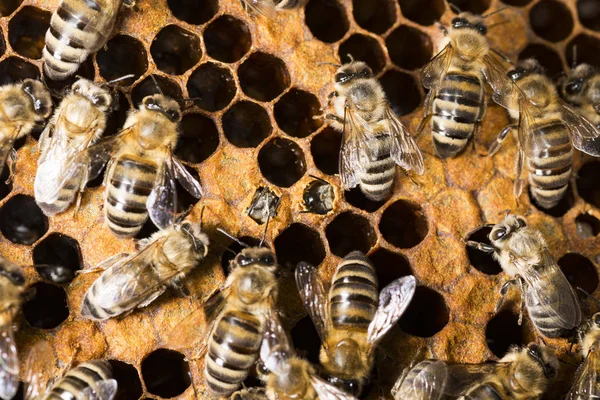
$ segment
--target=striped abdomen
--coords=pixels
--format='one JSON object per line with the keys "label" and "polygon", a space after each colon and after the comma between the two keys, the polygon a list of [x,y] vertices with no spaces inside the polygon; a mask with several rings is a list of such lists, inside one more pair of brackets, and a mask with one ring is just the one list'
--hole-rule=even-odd
{"label": "striped abdomen", "polygon": [[[41,208],[45,215],[51,216],[65,211],[74,200],[79,190],[81,177],[79,176],[72,176],[59,190],[57,199],[51,203],[40,201],[36,204]],[[39,169],[44,168],[46,163],[42,163],[38,168],[38,172],[36,175],[35,186],[40,185],[44,185],[43,181],[38,182],[38,176],[41,181],[44,175]],[[54,160],[49,160],[48,163],[54,163]],[[46,166],[50,168],[52,166]]]}
{"label": "striped abdomen", "polygon": [[366,331],[376,312],[378,304],[378,282],[373,265],[361,251],[353,251],[346,256],[337,268],[332,281],[332,286],[329,293],[331,319],[335,328]]}
{"label": "striped abdomen", "polygon": [[529,181],[531,193],[536,202],[539,206],[547,209],[556,206],[566,193],[571,174],[573,151],[567,126],[561,120],[554,120],[540,124],[532,124],[529,134],[540,138],[541,142],[548,143],[548,147],[540,150],[532,157],[527,157],[527,168],[529,172]]}
{"label": "striped abdomen", "polygon": [[434,145],[439,155],[443,158],[453,157],[463,150],[475,130],[477,123],[482,119],[484,111],[484,88],[480,77],[450,72],[445,75],[438,88],[432,106],[432,136]]}
{"label": "striped abdomen", "polygon": [[391,137],[387,134],[381,134],[376,137],[377,142],[377,146],[373,146],[373,156],[372,160],[366,161],[363,166],[366,172],[360,174],[360,188],[366,197],[374,201],[381,201],[386,199],[390,196],[394,182],[395,172],[395,164],[390,156],[391,142]]}
{"label": "striped abdomen", "polygon": [[91,387],[97,394],[98,390],[98,382],[112,379],[112,368],[109,362],[101,360],[96,360],[84,363],[71,370],[61,379],[55,384],[50,392],[44,399],[47,400],[70,400],[77,399],[86,388]]}
{"label": "striped abdomen", "polygon": [[154,187],[157,170],[156,165],[135,157],[127,155],[116,160],[108,173],[106,188],[105,213],[107,225],[115,235],[122,237],[131,237],[136,235],[142,227],[148,216],[146,204],[147,199]]}
{"label": "striped abdomen", "polygon": [[258,357],[259,349],[263,339],[264,331],[264,324],[252,314],[245,312],[232,310],[225,313],[219,320],[216,325],[209,341],[205,367],[205,380],[212,393],[218,396],[228,396],[239,388],[242,383],[247,377]]}

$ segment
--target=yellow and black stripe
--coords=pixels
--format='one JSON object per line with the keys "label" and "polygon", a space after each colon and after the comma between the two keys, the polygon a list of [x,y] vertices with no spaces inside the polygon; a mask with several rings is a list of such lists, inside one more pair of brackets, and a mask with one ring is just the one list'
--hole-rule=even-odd
{"label": "yellow and black stripe", "polygon": [[391,136],[386,133],[376,136],[377,146],[373,146],[374,153],[372,159],[364,163],[363,167],[365,172],[360,174],[360,188],[366,197],[374,201],[381,201],[386,199],[390,196],[394,182],[395,172],[395,163],[390,156],[391,144]]}
{"label": "yellow and black stripe", "polygon": [[82,391],[90,387],[97,393],[97,382],[108,380],[112,378],[112,368],[108,361],[101,360],[96,360],[84,363],[71,370],[59,381],[55,384],[50,392],[45,398],[45,400],[71,400],[79,398]]}
{"label": "yellow and black stripe", "polygon": [[67,181],[64,186],[59,189],[59,193],[57,199],[52,203],[38,202],[39,206],[45,214],[49,216],[64,212],[70,205],[74,200],[76,195],[79,190],[81,176],[74,176]]}

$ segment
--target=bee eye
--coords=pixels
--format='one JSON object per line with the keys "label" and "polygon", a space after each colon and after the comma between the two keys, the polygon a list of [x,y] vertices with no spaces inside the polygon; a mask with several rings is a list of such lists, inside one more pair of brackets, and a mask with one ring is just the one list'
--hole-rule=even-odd
{"label": "bee eye", "polygon": [[26,92],[30,94],[33,94],[33,83],[30,81],[28,81],[23,84],[22,89]]}
{"label": "bee eye", "polygon": [[459,28],[464,27],[469,25],[467,21],[465,19],[461,18],[454,18],[452,21],[452,27],[455,28]]}
{"label": "bee eye", "polygon": [[240,254],[237,258],[237,263],[241,266],[246,266],[252,263],[253,261],[253,259],[245,256],[246,255]]}
{"label": "bee eye", "polygon": [[102,107],[107,105],[107,103],[106,99],[102,96],[97,96],[99,97],[93,97],[92,101],[94,105],[99,106],[97,107]]}
{"label": "bee eye", "polygon": [[568,95],[572,95],[576,94],[580,92],[582,87],[581,82],[577,81],[578,82],[571,83],[567,85],[566,84],[565,90]]}
{"label": "bee eye", "polygon": [[146,107],[152,107],[156,105],[154,98],[150,97],[149,97],[145,99],[144,100],[143,102]]}
{"label": "bee eye", "polygon": [[486,26],[482,24],[478,24],[477,26],[476,24],[476,28],[482,35],[486,35],[487,34],[487,30]]}
{"label": "bee eye", "polygon": [[507,75],[511,80],[515,81],[521,78],[522,78],[525,73],[525,72],[524,68],[520,67],[517,68],[508,72]]}
{"label": "bee eye", "polygon": [[348,74],[339,72],[335,76],[335,82],[337,83],[341,83],[346,82],[349,78]]}
{"label": "bee eye", "polygon": [[526,221],[522,218],[517,218],[518,227],[521,228],[526,227]]}
{"label": "bee eye", "polygon": [[544,370],[546,377],[551,378],[555,377],[556,375],[556,370],[551,365],[547,364],[545,364],[545,370]]}
{"label": "bee eye", "polygon": [[499,240],[503,238],[506,234],[506,230],[503,228],[499,228],[494,230],[491,232],[491,240]]}
{"label": "bee eye", "polygon": [[173,122],[175,122],[179,120],[179,113],[175,110],[168,110],[167,113],[168,118]]}
{"label": "bee eye", "polygon": [[600,314],[595,314],[593,317],[593,322],[595,325],[600,327]]}
{"label": "bee eye", "polygon": [[268,265],[273,265],[275,262],[274,257],[271,255],[265,255],[260,258],[260,262],[263,264]]}

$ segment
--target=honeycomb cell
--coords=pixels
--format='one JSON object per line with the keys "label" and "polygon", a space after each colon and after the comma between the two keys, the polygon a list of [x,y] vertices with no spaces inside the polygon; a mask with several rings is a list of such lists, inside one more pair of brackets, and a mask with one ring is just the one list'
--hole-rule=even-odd
{"label": "honeycomb cell", "polygon": [[246,24],[240,20],[228,15],[223,15],[216,19],[208,25],[204,32],[203,36],[207,54],[214,59],[222,62],[231,63],[235,62],[242,58],[250,49],[252,44],[251,34]]}
{"label": "honeycomb cell", "polygon": [[48,77],[43,69],[43,78],[47,87],[54,93],[52,93],[55,97],[59,97],[59,102],[62,95],[63,91],[70,89],[73,83],[82,77],[92,81],[94,81],[95,73],[93,61],[93,58],[89,57],[83,62],[74,74],[70,76],[65,79],[59,80],[53,80]]}
{"label": "honeycomb cell", "polygon": [[536,34],[542,38],[552,42],[558,42],[568,37],[573,28],[573,20],[568,7],[559,1],[551,0],[543,0],[534,5],[530,11],[529,16],[531,27]]}
{"label": "honeycomb cell", "polygon": [[201,163],[215,152],[219,144],[219,136],[217,128],[213,120],[201,114],[191,113],[193,114],[187,114],[182,117],[180,134],[175,151],[175,155],[185,161],[192,163]]}
{"label": "honeycomb cell", "polygon": [[319,364],[319,354],[321,346],[321,341],[317,331],[310,317],[306,316],[298,321],[296,325],[290,330],[292,341],[296,349],[297,354],[315,364]]}
{"label": "honeycomb cell", "polygon": [[187,88],[189,96],[194,99],[195,105],[204,110],[214,112],[222,109],[230,103],[236,94],[236,89],[233,77],[229,69],[210,62],[201,65],[191,74],[187,83]]}
{"label": "honeycomb cell", "polygon": [[395,280],[401,277],[411,275],[412,273],[409,261],[402,254],[393,252],[384,248],[378,248],[368,257],[374,264],[379,285],[379,288],[382,289]]}
{"label": "honeycomb cell", "polygon": [[45,34],[49,27],[50,21],[51,13],[31,6],[25,6],[17,14],[10,19],[8,30],[8,39],[12,49],[22,56],[33,59],[41,59],[42,53],[45,43]]}
{"label": "honeycomb cell", "polygon": [[403,331],[414,336],[423,337],[430,337],[442,330],[449,320],[449,310],[443,297],[436,291],[420,285],[416,290],[413,299],[400,319],[398,323]]}
{"label": "honeycomb cell", "polygon": [[189,366],[185,359],[184,355],[175,351],[167,349],[157,349],[149,355],[142,361],[141,368],[142,378],[149,393],[166,398],[171,398],[181,394],[191,385]]}
{"label": "honeycomb cell", "polygon": [[219,9],[217,0],[167,0],[168,6],[174,16],[178,19],[194,25],[198,25],[206,23],[215,16]]}
{"label": "honeycomb cell", "polygon": [[179,85],[167,78],[157,75],[146,76],[148,77],[136,84],[132,91],[131,96],[132,101],[136,106],[140,105],[145,97],[148,96],[161,93],[175,100],[179,100],[183,97]]}
{"label": "honeycomb cell", "polygon": [[366,218],[360,215],[348,211],[338,215],[330,222],[325,231],[331,252],[338,257],[344,257],[352,251],[357,250],[366,253],[376,244],[376,234]]}
{"label": "honeycomb cell", "polygon": [[545,69],[548,76],[554,77],[563,72],[562,63],[559,55],[553,50],[542,44],[529,44],[519,55],[519,60],[523,60],[529,58],[533,58],[539,61],[540,63]]}
{"label": "honeycomb cell", "polygon": [[390,34],[386,40],[386,46],[392,62],[398,66],[405,69],[412,70],[423,67],[431,58],[433,54],[433,47],[432,42],[429,36],[418,29],[405,25],[401,25]]}
{"label": "honeycomb cell", "polygon": [[445,6],[443,0],[398,0],[402,14],[410,20],[422,25],[431,25],[440,19],[445,10]]}
{"label": "honeycomb cell", "polygon": [[568,43],[565,50],[567,63],[569,65],[573,65],[573,57],[575,50],[577,54],[576,59],[578,64],[587,63],[596,66],[600,66],[600,40],[594,37],[584,34],[580,34]]}
{"label": "honeycomb cell", "polygon": [[225,247],[225,251],[221,257],[221,266],[225,276],[228,276],[230,269],[230,263],[241,250],[245,247],[256,247],[260,245],[261,239],[256,238],[248,236],[244,236],[237,239],[241,242],[247,246],[244,246],[234,240],[229,246]]}
{"label": "honeycomb cell", "polygon": [[349,28],[349,23],[343,7],[335,0],[310,0],[306,6],[305,11],[305,22],[313,35],[322,42],[331,43],[338,41],[345,35]]}
{"label": "honeycomb cell", "polygon": [[[466,246],[467,254],[471,265],[476,269],[488,275],[496,275],[503,271],[499,263],[494,260],[492,254],[489,254],[470,246]],[[487,244],[491,244],[488,236],[492,229],[493,228],[485,226],[479,228],[464,239]]]}
{"label": "honeycomb cell", "polygon": [[594,264],[586,257],[577,253],[567,253],[558,260],[558,264],[570,284],[575,288],[580,287],[588,293],[594,293],[598,286],[599,280],[598,273]]}
{"label": "honeycomb cell", "polygon": [[118,390],[113,400],[121,400],[138,399],[143,393],[142,385],[136,368],[130,364],[117,360],[108,360],[113,370],[113,378],[116,379],[118,386]]}
{"label": "honeycomb cell", "polygon": [[287,68],[282,60],[272,55],[260,52],[256,52],[249,56],[240,66],[238,70],[238,75],[241,87],[246,95],[256,100],[265,102],[273,100],[289,87],[290,83],[290,77]]}
{"label": "honeycomb cell", "polygon": [[546,209],[538,205],[531,193],[530,188],[528,191],[531,203],[539,210],[551,216],[556,217],[561,217],[569,211],[575,203],[575,199],[570,184],[567,191],[557,205],[551,208]]}
{"label": "honeycomb cell", "polygon": [[275,239],[274,244],[279,264],[290,271],[294,271],[297,265],[300,261],[304,261],[314,266],[318,266],[322,262],[325,257],[325,250],[318,233],[306,225],[299,223],[294,223],[289,226]]}
{"label": "honeycomb cell", "polygon": [[378,41],[371,37],[359,34],[354,34],[344,41],[340,46],[338,52],[339,57],[342,63],[347,63],[351,61],[350,56],[355,60],[366,62],[376,75],[377,74],[382,71],[386,64],[384,53]]}
{"label": "honeycomb cell", "polygon": [[394,112],[399,116],[408,114],[415,110],[421,103],[421,96],[417,84],[411,75],[397,71],[391,70],[385,73],[380,79],[380,81],[386,94],[386,96]]}
{"label": "honeycomb cell", "polygon": [[197,35],[176,25],[168,25],[162,29],[156,36],[153,41],[150,48],[150,52],[157,67],[163,72],[174,75],[181,75],[198,63],[202,55],[200,39]]}
{"label": "honeycomb cell", "polygon": [[114,37],[97,53],[96,58],[100,74],[107,81],[113,80],[131,74],[135,76],[121,81],[123,85],[130,85],[148,70],[147,54],[143,44],[133,37],[126,35],[118,35]]}
{"label": "honeycomb cell", "polygon": [[526,344],[525,331],[523,325],[518,326],[518,316],[507,310],[501,310],[491,319],[488,322],[485,333],[487,346],[493,354],[499,358],[503,357],[510,347],[514,345],[520,346]]}
{"label": "honeycomb cell", "polygon": [[491,0],[448,0],[449,4],[457,11],[459,10],[464,12],[467,11],[476,14],[482,15],[490,6]]}
{"label": "honeycomb cell", "polygon": [[0,85],[3,85],[21,81],[28,78],[35,79],[39,79],[40,75],[39,69],[34,65],[18,57],[12,56],[0,62]]}
{"label": "honeycomb cell", "polygon": [[384,238],[390,243],[400,248],[411,248],[421,243],[428,233],[428,227],[427,220],[422,209],[419,205],[402,200],[398,200],[385,209],[381,217],[379,225],[379,229]]}
{"label": "honeycomb cell", "polygon": [[588,203],[600,209],[600,182],[598,179],[600,172],[600,162],[594,161],[585,164],[578,172],[576,176],[576,184],[579,195]]}
{"label": "honeycomb cell", "polygon": [[300,179],[306,173],[306,165],[303,153],[299,146],[295,143],[289,140],[281,138],[274,138],[262,147],[258,155],[258,161],[259,167],[264,177],[270,182],[281,187],[290,187]]}
{"label": "honeycomb cell", "polygon": [[272,133],[272,129],[270,119],[266,110],[256,103],[249,101],[239,101],[232,106],[222,117],[222,124],[224,133],[229,142],[237,147],[246,148],[257,146]]}
{"label": "honeycomb cell", "polygon": [[368,212],[376,212],[379,208],[385,204],[387,200],[379,201],[374,201],[366,197],[358,186],[350,190],[344,192],[344,197],[347,202],[357,208],[364,210]]}
{"label": "honeycomb cell", "polygon": [[584,26],[588,28],[596,31],[600,31],[600,1],[596,0],[577,0],[577,10],[579,17],[579,19]]}
{"label": "honeycomb cell", "polygon": [[9,16],[11,14],[22,4],[23,0],[5,0],[1,2],[0,3],[0,16],[3,17]]}
{"label": "honeycomb cell", "polygon": [[377,34],[382,34],[388,30],[394,23],[396,19],[396,14],[393,2],[389,0],[353,0],[353,12],[354,18],[358,25],[367,30]]}
{"label": "honeycomb cell", "polygon": [[[116,105],[116,109],[111,112],[108,117],[107,122],[106,128],[104,134],[105,137],[112,136],[118,133],[122,128],[127,117],[127,114],[131,107],[129,101],[123,92],[117,89],[116,93],[113,93],[113,99],[117,101]],[[103,174],[100,174],[100,178],[103,178]],[[89,181],[87,187],[91,187]]]}
{"label": "honeycomb cell", "polygon": [[291,136],[301,138],[307,137],[319,128],[322,124],[322,120],[313,118],[320,114],[320,104],[318,99],[311,93],[295,88],[289,91],[278,100],[274,107],[274,116],[277,123],[281,130]]}
{"label": "honeycomb cell", "polygon": [[0,209],[0,230],[5,237],[13,243],[20,244],[30,245],[34,243],[48,231],[48,220],[36,203],[33,197],[21,194],[17,194],[9,199]]}
{"label": "honeycomb cell", "polygon": [[600,233],[600,220],[591,214],[587,213],[585,214],[581,214],[576,217],[575,221],[577,234],[581,237],[585,239],[590,238],[596,236]]}
{"label": "honeycomb cell", "polygon": [[311,152],[315,166],[325,174],[330,175],[334,175],[338,173],[339,153],[342,140],[342,133],[330,127],[326,127],[311,140]]}
{"label": "honeycomb cell", "polygon": [[42,240],[33,250],[33,259],[37,272],[45,279],[54,283],[63,284],[71,282],[74,279],[76,271],[83,269],[83,260],[78,242],[74,239],[60,233],[52,233]]}
{"label": "honeycomb cell", "polygon": [[23,312],[26,320],[33,328],[48,329],[52,329],[56,327],[66,320],[69,314],[67,302],[67,296],[63,288],[48,283],[38,282],[31,287],[32,298],[27,301],[23,306]]}

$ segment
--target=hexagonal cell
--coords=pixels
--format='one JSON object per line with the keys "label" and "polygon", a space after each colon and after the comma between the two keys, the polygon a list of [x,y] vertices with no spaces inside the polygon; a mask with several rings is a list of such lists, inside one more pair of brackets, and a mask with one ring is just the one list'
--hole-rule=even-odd
{"label": "hexagonal cell", "polygon": [[339,163],[339,155],[342,139],[342,133],[330,127],[326,127],[317,135],[311,140],[311,153],[316,167],[324,173],[328,175],[334,175],[338,173]]}
{"label": "hexagonal cell", "polygon": [[600,233],[600,221],[592,214],[587,213],[585,214],[581,214],[576,217],[575,221],[577,234],[581,237],[585,239],[590,238],[596,236]]}
{"label": "hexagonal cell", "polygon": [[403,200],[398,200],[386,208],[381,217],[379,225],[379,229],[384,238],[390,243],[400,248],[411,248],[421,243],[428,233],[428,226],[426,217],[422,209],[419,205]]}
{"label": "hexagonal cell", "polygon": [[198,63],[202,55],[199,37],[193,33],[182,28],[176,25],[168,25],[162,29],[155,37],[150,48],[150,52],[157,67],[163,72],[174,75],[181,75]]}
{"label": "hexagonal cell", "polygon": [[421,96],[417,84],[411,75],[397,71],[391,70],[385,73],[380,79],[388,100],[394,112],[399,116],[408,114],[415,110],[421,103]]}
{"label": "hexagonal cell", "polygon": [[311,93],[295,88],[293,88],[278,100],[274,107],[274,117],[279,127],[286,133],[291,136],[301,138],[307,137],[319,128],[322,124],[322,120],[312,118],[321,114],[319,100]]}
{"label": "hexagonal cell", "polygon": [[518,316],[507,310],[500,310],[493,318],[488,321],[485,333],[487,346],[493,354],[499,358],[503,357],[510,347],[514,345],[520,346],[526,344],[526,338],[524,326],[518,324]]}
{"label": "hexagonal cell", "polygon": [[171,398],[180,395],[190,386],[191,382],[189,372],[189,366],[185,359],[184,355],[175,351],[167,349],[158,349],[151,353],[142,361],[141,368],[142,377],[149,393],[166,398]]}
{"label": "hexagonal cell", "polygon": [[5,237],[13,243],[20,244],[30,245],[34,243],[48,231],[48,220],[36,203],[33,197],[21,194],[17,194],[9,199],[0,209],[0,230]]}
{"label": "hexagonal cell", "polygon": [[262,239],[255,238],[248,236],[245,236],[238,238],[238,241],[245,244],[246,246],[243,246],[239,243],[235,241],[232,242],[226,247],[224,252],[221,257],[221,266],[225,276],[228,276],[230,272],[230,263],[235,257],[244,247],[248,246],[252,247],[256,247],[260,245]]}
{"label": "hexagonal cell", "polygon": [[349,23],[343,7],[336,0],[310,0],[306,6],[305,11],[305,22],[312,33],[318,40],[328,43],[332,43],[338,41],[345,35],[349,28]]}
{"label": "hexagonal cell", "polygon": [[298,321],[294,327],[292,328],[290,332],[293,343],[298,355],[306,359],[315,364],[319,364],[319,354],[321,346],[321,341],[318,333],[310,317],[306,316]]}
{"label": "hexagonal cell", "polygon": [[168,7],[176,18],[194,25],[198,25],[206,23],[215,16],[219,9],[217,0],[167,0]]}
{"label": "hexagonal cell", "polygon": [[542,38],[552,42],[558,42],[568,37],[573,28],[573,19],[567,6],[560,2],[555,0],[542,0],[533,6],[530,11],[529,17],[531,27],[536,34]]}
{"label": "hexagonal cell", "polygon": [[194,71],[190,76],[187,83],[187,88],[190,98],[194,98],[195,105],[204,110],[214,112],[222,109],[230,103],[236,94],[236,88],[233,77],[230,70],[217,64],[209,62],[201,65],[197,68]]}
{"label": "hexagonal cell", "polygon": [[239,101],[226,111],[222,118],[222,124],[224,133],[229,142],[235,146],[243,148],[256,147],[271,134],[272,129],[270,119],[266,110],[256,103],[249,101]]}
{"label": "hexagonal cell", "polygon": [[423,67],[429,61],[433,55],[433,45],[430,37],[420,30],[406,25],[401,25],[390,34],[386,39],[386,45],[391,59],[393,63],[402,68],[412,70]]}
{"label": "hexagonal cell", "polygon": [[366,218],[360,215],[347,211],[338,215],[330,222],[325,231],[331,252],[338,257],[344,257],[352,251],[357,250],[366,253],[376,244],[376,234]]}
{"label": "hexagonal cell", "polygon": [[[488,275],[496,275],[503,271],[499,263],[494,259],[492,255],[484,252],[473,247],[465,245],[470,264],[476,269],[481,272]],[[491,227],[483,226],[470,233],[465,239],[490,245],[491,243],[488,236],[492,229]]]}
{"label": "hexagonal cell", "polygon": [[590,294],[594,293],[598,286],[599,280],[598,273],[594,264],[586,257],[577,253],[567,253],[558,260],[558,264],[567,279],[573,288],[581,288]]}
{"label": "hexagonal cell", "polygon": [[350,56],[359,61],[363,61],[368,64],[375,74],[377,74],[382,71],[386,63],[384,53],[378,41],[371,37],[360,34],[353,34],[340,45],[338,52],[339,57],[342,63],[347,63],[351,61]]}
{"label": "hexagonal cell", "polygon": [[600,162],[596,161],[592,162],[589,162],[584,165],[580,169],[576,175],[576,184],[579,195],[588,203],[600,209],[600,182],[598,179],[600,172]]}
{"label": "hexagonal cell", "polygon": [[318,233],[306,225],[299,223],[293,223],[280,233],[274,241],[275,250],[279,264],[290,271],[294,271],[297,265],[300,261],[304,261],[314,266],[318,266],[325,258],[325,250]]}
{"label": "hexagonal cell", "polygon": [[409,261],[406,257],[399,253],[393,252],[384,248],[378,248],[368,257],[374,264],[379,285],[379,288],[382,289],[395,280],[401,277],[411,275],[412,273]]}
{"label": "hexagonal cell", "polygon": [[579,19],[584,26],[588,28],[596,31],[600,31],[600,2],[597,0],[577,0],[577,10],[579,17]]}
{"label": "hexagonal cell", "polygon": [[73,83],[81,77],[94,81],[95,73],[93,61],[93,57],[88,57],[80,66],[74,74],[64,79],[60,80],[53,80],[49,78],[46,74],[45,70],[42,67],[43,78],[45,82],[47,87],[56,93],[61,93],[66,90],[70,89]]}
{"label": "hexagonal cell", "polygon": [[35,79],[40,79],[40,70],[34,65],[18,57],[12,56],[0,62],[0,85],[3,85],[20,81],[28,78]]}
{"label": "hexagonal cell", "polygon": [[23,1],[24,0],[5,0],[1,2],[0,3],[0,16],[3,17],[7,16],[11,14],[20,6]]}
{"label": "hexagonal cell", "polygon": [[203,115],[194,113],[184,115],[181,122],[181,129],[175,152],[175,155],[185,161],[192,163],[201,163],[216,151],[219,144],[219,136],[217,128],[213,120]]}
{"label": "hexagonal cell", "polygon": [[56,327],[66,320],[69,314],[67,302],[67,296],[63,288],[48,283],[38,282],[31,287],[33,295],[23,306],[23,313],[26,320],[32,327],[43,329],[52,329]]}
{"label": "hexagonal cell", "polygon": [[457,11],[467,11],[476,14],[482,15],[490,6],[491,0],[448,0],[449,4]]}
{"label": "hexagonal cell", "polygon": [[396,14],[393,1],[389,0],[353,0],[353,12],[354,18],[358,25],[367,30],[377,34],[382,34],[388,30],[394,23],[396,19]]}
{"label": "hexagonal cell", "polygon": [[414,336],[423,337],[431,337],[443,329],[449,321],[449,310],[442,295],[432,289],[422,286],[417,287],[413,298],[402,317],[400,319],[398,323],[403,331]]}
{"label": "hexagonal cell", "polygon": [[214,59],[222,62],[231,63],[235,62],[242,58],[250,49],[252,44],[251,34],[246,24],[240,20],[228,15],[223,15],[210,23],[206,28],[203,35],[207,54]]}
{"label": "hexagonal cell", "polygon": [[131,93],[131,98],[136,107],[140,105],[145,97],[148,96],[161,93],[173,99],[178,100],[183,98],[182,93],[178,84],[166,78],[159,75],[150,75],[140,82],[136,84]]}
{"label": "hexagonal cell", "polygon": [[108,360],[113,370],[113,378],[116,379],[118,386],[118,390],[113,400],[121,400],[138,399],[143,393],[142,385],[136,368],[130,364],[117,360]]}
{"label": "hexagonal cell", "polygon": [[439,20],[445,10],[445,6],[443,0],[398,0],[402,15],[403,15],[410,20],[422,25],[430,25]]}
{"label": "hexagonal cell", "polygon": [[368,212],[375,212],[382,206],[386,203],[387,199],[380,201],[374,201],[367,198],[358,186],[348,191],[344,191],[344,197],[347,202],[352,205],[360,209],[364,210]]}
{"label": "hexagonal cell", "polygon": [[37,272],[45,279],[55,283],[62,284],[71,282],[75,276],[75,271],[81,270],[83,266],[82,256],[78,242],[74,239],[68,236],[56,232],[50,234],[35,246],[32,253]]}
{"label": "hexagonal cell", "polygon": [[281,138],[274,138],[262,147],[258,155],[258,161],[259,167],[264,177],[270,182],[281,187],[290,187],[300,179],[306,173],[306,166],[303,153],[299,146],[295,143],[289,140]]}
{"label": "hexagonal cell", "polygon": [[559,55],[553,50],[541,44],[529,44],[519,55],[519,60],[523,60],[529,58],[533,58],[539,61],[541,65],[545,68],[548,76],[554,77],[563,72],[562,63]]}
{"label": "hexagonal cell", "polygon": [[135,76],[122,81],[122,85],[130,85],[141,76],[145,73],[148,67],[147,54],[143,44],[133,37],[126,35],[118,35],[114,37],[97,53],[96,58],[100,73],[103,78],[108,81],[123,77],[130,74]]}
{"label": "hexagonal cell", "polygon": [[600,66],[600,40],[592,36],[584,34],[580,34],[568,43],[565,50],[565,54],[568,65],[573,65],[573,57],[575,47],[577,54],[576,58],[578,64],[585,63],[597,66]]}
{"label": "hexagonal cell", "polygon": [[10,19],[8,30],[8,39],[12,49],[22,56],[33,59],[40,59],[42,56],[42,51],[45,45],[45,34],[49,27],[50,23],[51,13],[31,6],[25,6],[17,14]]}
{"label": "hexagonal cell", "polygon": [[240,66],[238,70],[238,75],[241,87],[245,94],[257,100],[266,102],[274,99],[289,87],[290,83],[290,76],[284,62],[278,58],[272,55],[260,52],[256,52],[249,56]]}
{"label": "hexagonal cell", "polygon": [[530,187],[528,190],[528,192],[530,199],[531,203],[539,210],[551,216],[556,217],[561,217],[567,213],[571,209],[574,204],[575,200],[570,184],[565,195],[561,199],[558,204],[553,207],[548,209],[541,207],[533,197]]}

